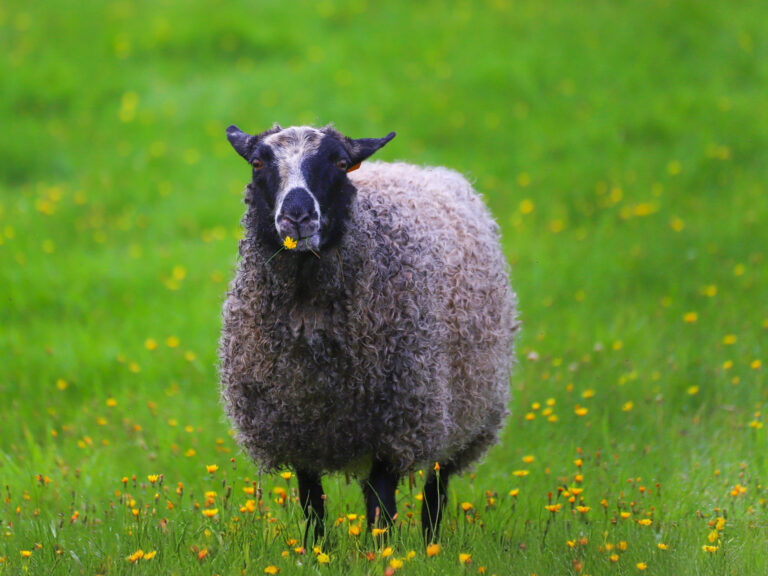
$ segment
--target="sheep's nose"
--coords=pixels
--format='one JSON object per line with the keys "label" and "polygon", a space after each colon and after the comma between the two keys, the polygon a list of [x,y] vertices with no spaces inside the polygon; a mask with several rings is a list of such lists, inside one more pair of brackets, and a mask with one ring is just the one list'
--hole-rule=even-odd
{"label": "sheep's nose", "polygon": [[297,226],[308,223],[312,219],[312,215],[308,212],[305,212],[297,214],[293,214],[287,213],[284,210],[279,219],[282,224],[287,224]]}
{"label": "sheep's nose", "polygon": [[276,218],[279,233],[283,235],[287,234],[299,238],[310,236],[316,233],[319,226],[319,216],[317,212],[314,199],[306,189],[300,188],[294,188],[285,195]]}

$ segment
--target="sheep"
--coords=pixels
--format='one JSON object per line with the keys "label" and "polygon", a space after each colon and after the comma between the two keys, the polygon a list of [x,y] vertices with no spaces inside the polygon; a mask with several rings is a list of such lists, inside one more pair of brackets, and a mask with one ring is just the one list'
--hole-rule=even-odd
{"label": "sheep", "polygon": [[360,479],[365,498],[368,527],[390,527],[397,517],[395,490],[401,477],[427,465],[421,514],[422,535],[430,542],[437,536],[450,477],[465,470],[495,442],[508,412],[509,380],[514,361],[513,342],[520,325],[517,316],[517,297],[510,287],[508,265],[501,249],[499,228],[471,184],[457,172],[441,167],[419,167],[403,163],[361,163],[395,137],[351,139],[331,127],[275,127],[253,136],[233,125],[227,128],[228,141],[252,167],[252,178],[245,191],[244,237],[239,243],[239,264],[224,303],[219,355],[222,402],[240,443],[265,473],[288,467],[297,474],[300,504],[306,517],[305,543],[312,524],[316,541],[323,536],[324,496],[321,480],[323,474],[344,471]]}

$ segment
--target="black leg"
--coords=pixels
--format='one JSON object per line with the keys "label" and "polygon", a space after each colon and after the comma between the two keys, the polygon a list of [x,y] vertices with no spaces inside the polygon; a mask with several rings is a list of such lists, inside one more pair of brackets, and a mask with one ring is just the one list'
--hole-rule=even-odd
{"label": "black leg", "polygon": [[307,520],[304,538],[304,546],[308,547],[308,538],[311,525],[314,525],[314,541],[318,542],[324,535],[325,496],[323,491],[320,474],[301,471],[297,471],[297,475],[299,487],[299,498],[301,506]]}
{"label": "black leg", "polygon": [[428,543],[433,541],[437,538],[442,517],[443,511],[447,503],[447,489],[449,477],[452,471],[450,466],[443,466],[439,471],[431,470],[424,487],[422,507],[421,511],[422,525],[422,529],[425,540]]}
{"label": "black leg", "polygon": [[399,475],[388,470],[386,463],[376,460],[373,465],[368,480],[363,486],[366,502],[366,512],[369,529],[375,527],[389,527],[397,517],[395,494],[399,480]]}

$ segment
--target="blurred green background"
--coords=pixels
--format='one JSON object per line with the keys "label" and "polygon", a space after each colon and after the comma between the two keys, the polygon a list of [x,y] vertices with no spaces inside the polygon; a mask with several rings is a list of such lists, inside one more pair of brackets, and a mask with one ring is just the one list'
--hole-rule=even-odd
{"label": "blurred green background", "polygon": [[[512,487],[522,454],[535,454],[529,505],[517,513],[536,519],[557,478],[570,474],[577,448],[621,454],[623,464],[596,480],[593,507],[629,475],[668,480],[671,500],[656,505],[683,527],[696,510],[726,506],[733,483],[751,481],[743,518],[741,569],[762,566],[757,543],[765,540],[766,431],[763,422],[768,332],[768,41],[768,4],[754,0],[733,3],[699,0],[416,2],[248,2],[104,1],[88,3],[9,1],[0,5],[0,417],[0,476],[10,491],[4,516],[22,515],[0,541],[0,552],[18,563],[18,550],[42,539],[32,505],[20,497],[44,473],[60,486],[56,496],[39,496],[44,516],[106,503],[122,477],[163,472],[173,481],[206,482],[205,464],[241,461],[232,481],[255,472],[233,445],[219,405],[215,364],[220,308],[236,258],[242,190],[251,173],[223,136],[228,123],[254,133],[279,124],[334,124],[352,138],[399,134],[377,157],[449,166],[471,177],[501,225],[524,323],[509,426],[475,481],[455,484],[461,497]],[[576,570],[559,547],[557,554],[532,556],[530,569]],[[555,419],[531,407],[551,397]],[[86,524],[77,542],[99,540]],[[116,555],[131,553],[133,544],[112,544]],[[678,566],[693,565],[681,551]],[[702,555],[696,539],[691,558]]]}

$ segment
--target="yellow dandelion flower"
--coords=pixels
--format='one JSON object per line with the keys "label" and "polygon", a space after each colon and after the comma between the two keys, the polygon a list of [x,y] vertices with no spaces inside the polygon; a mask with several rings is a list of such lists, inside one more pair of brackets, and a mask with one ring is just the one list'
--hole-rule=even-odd
{"label": "yellow dandelion flower", "polygon": [[280,474],[280,475],[283,479],[287,481],[291,479],[292,475],[292,472],[290,471],[285,471]]}
{"label": "yellow dandelion flower", "polygon": [[530,474],[528,470],[514,470],[512,474],[517,477],[524,477]]}
{"label": "yellow dandelion flower", "polygon": [[621,512],[620,515],[622,519],[627,519],[631,517],[631,512]]}
{"label": "yellow dandelion flower", "polygon": [[391,547],[387,546],[382,550],[381,555],[384,558],[391,556],[393,554],[393,550]]}
{"label": "yellow dandelion flower", "polygon": [[762,365],[761,360],[757,359],[752,362],[751,361],[750,367],[754,370],[758,370],[760,369]]}
{"label": "yellow dandelion flower", "polygon": [[708,545],[703,545],[702,548],[703,551],[712,554],[718,551],[719,547],[718,546]]}
{"label": "yellow dandelion flower", "polygon": [[375,538],[380,536],[386,533],[387,529],[385,528],[373,528],[371,531],[373,537]]}
{"label": "yellow dandelion flower", "polygon": [[428,557],[433,557],[439,553],[441,549],[441,548],[440,544],[434,543],[427,546],[426,551]]}
{"label": "yellow dandelion flower", "polygon": [[317,559],[318,563],[323,564],[331,563],[330,562],[330,558],[328,554],[324,553],[321,553],[317,555]]}
{"label": "yellow dandelion flower", "polygon": [[56,383],[57,388],[62,391],[66,390],[68,386],[68,382],[66,380],[59,378]]}
{"label": "yellow dandelion flower", "polygon": [[147,477],[151,484],[155,484],[159,478],[159,475],[148,475]]}
{"label": "yellow dandelion flower", "polygon": [[21,550],[20,553],[22,558],[26,559],[32,556],[32,551],[25,550]]}
{"label": "yellow dandelion flower", "polygon": [[157,349],[158,345],[157,341],[155,339],[149,338],[145,340],[145,348],[150,351],[153,351]]}
{"label": "yellow dandelion flower", "polygon": [[693,311],[685,314],[684,314],[683,318],[684,322],[689,323],[695,323],[698,319],[698,313]]}
{"label": "yellow dandelion flower", "polygon": [[652,524],[652,520],[649,518],[644,518],[636,521],[640,525],[645,526],[649,526]]}
{"label": "yellow dandelion flower", "polygon": [[643,571],[646,570],[647,566],[647,564],[643,562],[640,562],[636,564],[636,566],[639,571]]}
{"label": "yellow dandelion flower", "polygon": [[467,553],[460,553],[459,556],[459,560],[460,564],[467,565],[471,563],[471,554]]}
{"label": "yellow dandelion flower", "polygon": [[403,565],[403,561],[399,559],[393,558],[389,561],[389,566],[395,570],[400,569]]}
{"label": "yellow dandelion flower", "polygon": [[180,342],[179,338],[175,336],[169,336],[166,340],[166,345],[170,348],[175,348],[179,346]]}
{"label": "yellow dandelion flower", "polygon": [[625,541],[620,541],[617,545],[617,549],[621,551],[626,551],[628,546],[627,542]]}
{"label": "yellow dandelion flower", "polygon": [[113,407],[117,406],[117,402],[116,399],[112,398],[110,398],[106,400],[106,403],[107,407]]}
{"label": "yellow dandelion flower", "polygon": [[215,473],[218,469],[218,465],[214,464],[210,465],[206,465],[206,470],[211,474]]}
{"label": "yellow dandelion flower", "polygon": [[357,525],[353,525],[349,527],[348,531],[348,535],[351,536],[359,536],[361,532],[361,527]]}
{"label": "yellow dandelion flower", "polygon": [[580,506],[576,506],[576,509],[579,513],[584,514],[588,512],[588,511],[592,508],[588,506],[584,506],[578,505]]}
{"label": "yellow dandelion flower", "polygon": [[634,404],[632,401],[628,401],[624,403],[622,407],[622,411],[628,412],[632,410],[634,406]]}
{"label": "yellow dandelion flower", "polygon": [[728,334],[724,336],[722,341],[724,345],[731,345],[735,344],[737,340],[737,336],[733,334]]}
{"label": "yellow dandelion flower", "polygon": [[412,550],[407,553],[406,557],[408,560],[412,560],[416,555],[416,551]]}
{"label": "yellow dandelion flower", "polygon": [[535,461],[535,456],[531,455],[527,455],[522,458],[522,459],[524,463],[529,464]]}
{"label": "yellow dandelion flower", "polygon": [[509,495],[509,496],[513,497],[517,497],[519,493],[519,488],[514,489],[510,490]]}
{"label": "yellow dandelion flower", "polygon": [[611,562],[615,563],[618,562],[619,558],[619,555],[615,553],[612,553],[609,558]]}
{"label": "yellow dandelion flower", "polygon": [[264,573],[272,575],[279,573],[279,568],[273,565],[269,565],[264,569]]}
{"label": "yellow dandelion flower", "polygon": [[209,518],[211,518],[217,515],[218,513],[218,509],[214,508],[215,509],[207,509],[202,511],[203,515]]}
{"label": "yellow dandelion flower", "polygon": [[668,550],[669,546],[667,544],[663,543],[658,543],[657,546],[657,548],[663,551]]}
{"label": "yellow dandelion flower", "polygon": [[718,517],[715,524],[715,528],[718,530],[723,530],[725,526],[726,522],[725,518],[723,517]]}
{"label": "yellow dandelion flower", "polygon": [[699,386],[695,385],[692,385],[694,386],[690,386],[687,390],[687,393],[690,395],[696,395],[699,391]]}
{"label": "yellow dandelion flower", "polygon": [[286,249],[291,250],[295,249],[297,246],[297,241],[288,236],[287,235],[283,242],[283,245]]}
{"label": "yellow dandelion flower", "polygon": [[549,512],[555,513],[559,511],[562,507],[562,503],[556,503],[558,504],[553,504],[545,505],[546,510],[551,511]]}
{"label": "yellow dandelion flower", "polygon": [[469,502],[463,502],[461,505],[462,510],[466,512],[472,509],[473,507],[473,505]]}
{"label": "yellow dandelion flower", "polygon": [[156,556],[157,552],[158,551],[154,550],[153,551],[146,553],[143,558],[145,561],[149,561],[153,559]]}

